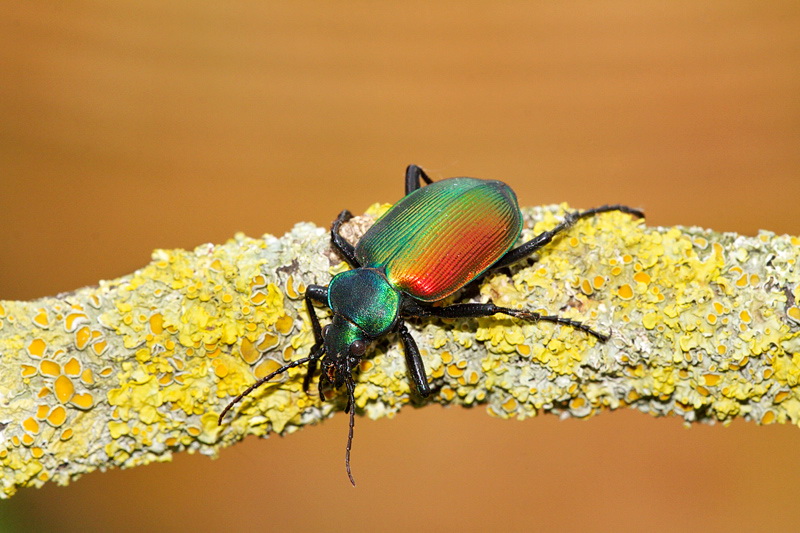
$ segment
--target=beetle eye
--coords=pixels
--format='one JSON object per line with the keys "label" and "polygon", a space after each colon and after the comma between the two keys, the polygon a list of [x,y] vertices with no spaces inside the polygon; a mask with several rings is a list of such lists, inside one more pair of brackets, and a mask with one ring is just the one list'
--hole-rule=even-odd
{"label": "beetle eye", "polygon": [[322,328],[322,333],[323,337],[327,337],[330,330],[330,324],[327,325]]}
{"label": "beetle eye", "polygon": [[367,346],[365,341],[361,340],[357,340],[350,344],[349,349],[350,353],[356,356],[360,357],[364,355],[366,351]]}

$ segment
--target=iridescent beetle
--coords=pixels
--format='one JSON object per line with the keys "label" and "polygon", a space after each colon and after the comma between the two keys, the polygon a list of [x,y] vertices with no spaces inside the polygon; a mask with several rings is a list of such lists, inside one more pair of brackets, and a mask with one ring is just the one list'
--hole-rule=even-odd
{"label": "iridescent beetle", "polygon": [[[433,182],[420,167],[411,164],[406,171],[404,197],[381,217],[363,236],[355,247],[340,235],[340,226],[352,217],[349,211],[342,211],[331,227],[331,244],[353,269],[336,275],[328,286],[309,285],[304,296],[315,338],[309,356],[289,363],[257,381],[227,405],[219,417],[219,424],[233,406],[258,387],[291,368],[309,363],[303,386],[306,393],[320,363],[322,369],[319,386],[320,396],[324,402],[323,387],[326,383],[338,388],[345,384],[348,392],[349,429],[346,450],[346,470],[351,483],[355,485],[350,466],[355,406],[353,373],[370,344],[388,333],[397,332],[403,344],[408,369],[418,394],[425,398],[430,392],[420,351],[403,320],[414,317],[438,317],[443,318],[480,317],[502,314],[532,322],[546,321],[573,327],[604,341],[609,338],[584,324],[567,318],[496,306],[492,303],[462,303],[445,306],[430,305],[458,291],[490,270],[509,265],[537,251],[579,219],[610,211],[620,211],[638,217],[644,217],[643,212],[621,205],[608,205],[580,212],[569,213],[559,225],[512,249],[521,232],[523,222],[514,191],[504,182],[463,177]],[[322,304],[333,310],[332,322],[321,329],[312,301]]]}

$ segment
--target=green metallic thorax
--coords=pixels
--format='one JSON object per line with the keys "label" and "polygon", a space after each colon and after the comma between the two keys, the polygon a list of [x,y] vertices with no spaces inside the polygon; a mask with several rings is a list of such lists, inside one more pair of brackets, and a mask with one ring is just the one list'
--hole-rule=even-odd
{"label": "green metallic thorax", "polygon": [[390,285],[383,273],[379,270],[370,268],[360,268],[337,274],[330,283],[328,291],[328,304],[334,313],[334,319],[329,333],[325,339],[327,354],[343,354],[353,341],[359,339],[374,339],[390,331],[398,319],[401,299],[400,293]]}

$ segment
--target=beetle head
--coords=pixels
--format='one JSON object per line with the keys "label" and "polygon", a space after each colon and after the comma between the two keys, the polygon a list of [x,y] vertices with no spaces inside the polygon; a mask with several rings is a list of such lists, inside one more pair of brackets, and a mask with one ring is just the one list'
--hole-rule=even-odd
{"label": "beetle head", "polygon": [[336,388],[340,387],[352,373],[358,365],[371,341],[362,330],[340,314],[335,314],[331,323],[324,328],[323,333],[325,350],[326,354],[321,363],[323,379],[329,382]]}

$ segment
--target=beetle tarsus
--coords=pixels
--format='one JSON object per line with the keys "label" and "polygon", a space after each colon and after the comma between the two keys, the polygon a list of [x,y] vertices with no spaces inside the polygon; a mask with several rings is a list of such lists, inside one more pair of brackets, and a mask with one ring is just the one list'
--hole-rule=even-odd
{"label": "beetle tarsus", "polygon": [[539,313],[527,311],[519,311],[511,315],[518,318],[535,322],[544,321],[565,325],[575,328],[595,337],[602,342],[606,342],[610,337],[607,335],[600,333],[583,323],[575,320],[554,315],[542,315]]}
{"label": "beetle tarsus", "polygon": [[578,212],[578,219],[596,215],[596,214],[608,212],[617,211],[632,215],[637,218],[644,218],[645,216],[644,211],[620,204],[615,204],[611,205],[606,205]]}

